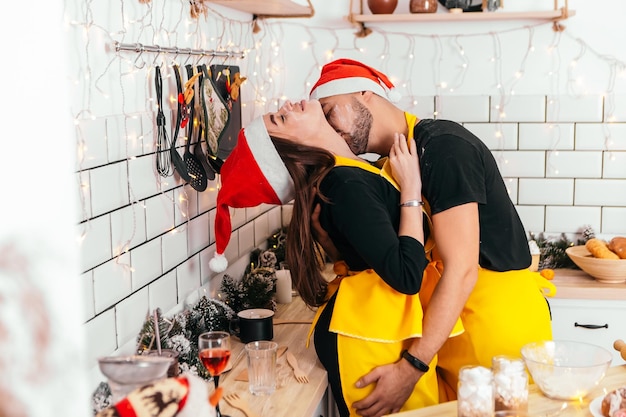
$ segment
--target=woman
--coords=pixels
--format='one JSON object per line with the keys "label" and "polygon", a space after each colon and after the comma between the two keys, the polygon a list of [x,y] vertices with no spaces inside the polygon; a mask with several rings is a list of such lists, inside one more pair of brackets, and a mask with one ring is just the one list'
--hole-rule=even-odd
{"label": "woman", "polygon": [[[391,176],[353,154],[345,142],[326,121],[318,101],[302,102],[295,104],[287,103],[279,110],[254,121],[240,133],[238,144],[225,163],[221,171],[222,185],[218,198],[216,220],[216,258],[211,262],[214,270],[225,269],[223,254],[231,231],[228,207],[247,207],[265,203],[283,204],[295,196],[293,213],[286,244],[286,255],[295,287],[307,305],[318,308],[315,324],[315,345],[318,356],[328,372],[330,385],[342,416],[353,415],[352,403],[366,396],[373,387],[357,388],[355,382],[376,366],[400,360],[412,367],[410,355],[401,357],[410,340],[421,335],[423,311],[419,296],[426,261],[421,206],[421,178],[414,142],[407,146],[406,140],[398,134],[389,154]],[[330,284],[324,277],[310,227],[313,207],[321,202],[320,220],[345,261],[345,267]],[[425,371],[402,409],[412,409],[438,403],[438,393],[435,369],[436,357],[429,365],[423,364]],[[400,410],[381,410],[382,414]]]}

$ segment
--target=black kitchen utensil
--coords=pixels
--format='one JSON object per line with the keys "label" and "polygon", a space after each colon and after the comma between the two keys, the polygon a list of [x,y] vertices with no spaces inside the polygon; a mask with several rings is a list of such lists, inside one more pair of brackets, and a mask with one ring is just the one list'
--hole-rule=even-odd
{"label": "black kitchen utensil", "polygon": [[[194,110],[195,100],[198,93],[194,85],[194,95],[191,100],[190,107],[190,114],[189,123],[187,123],[187,140],[185,146],[185,151],[183,157],[188,172],[191,179],[189,182],[192,187],[197,191],[204,191],[207,187],[207,176],[201,162],[194,154],[190,152],[190,146],[193,139],[194,127],[200,129],[199,123]],[[186,65],[188,80],[194,76],[192,64]]]}
{"label": "black kitchen utensil", "polygon": [[157,109],[156,124],[157,128],[156,157],[156,168],[158,173],[163,177],[167,177],[173,174],[173,169],[170,158],[167,152],[170,147],[170,145],[167,133],[166,120],[163,110],[163,105],[162,101],[163,93],[162,77],[161,75],[160,66],[156,66],[155,71],[155,86],[157,102]]}
{"label": "black kitchen utensil", "polygon": [[183,180],[187,182],[191,182],[191,178],[187,170],[186,164],[176,149],[177,140],[179,136],[179,133],[186,105],[183,95],[182,84],[179,66],[175,65],[173,67],[175,74],[177,89],[177,116],[175,128],[170,147],[170,157],[176,171]]}

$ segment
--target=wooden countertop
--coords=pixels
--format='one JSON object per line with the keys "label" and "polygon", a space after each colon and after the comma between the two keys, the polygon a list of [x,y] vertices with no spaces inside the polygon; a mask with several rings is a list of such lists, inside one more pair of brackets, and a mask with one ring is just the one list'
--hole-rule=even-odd
{"label": "wooden countertop", "polygon": [[[541,393],[535,385],[531,385],[529,389],[529,413],[531,416],[578,417],[591,417],[592,415],[589,409],[589,403],[597,397],[603,395],[611,390],[622,386],[626,386],[626,365],[609,368],[605,377],[594,391],[580,402],[565,402],[561,400],[553,400],[546,397]],[[394,414],[392,416],[403,417],[457,417],[457,402],[453,401],[429,407],[421,409]],[[567,407],[560,413],[556,413],[565,405]]]}
{"label": "wooden countertop", "polygon": [[[248,401],[251,409],[262,417],[292,417],[296,416],[311,417],[327,389],[327,373],[317,358],[313,343],[307,348],[306,341],[310,324],[274,324],[274,340],[280,346],[287,346],[289,351],[295,355],[303,371],[307,373],[310,382],[306,384],[301,384],[296,381],[284,355],[277,359],[277,390],[269,396],[254,396],[248,390],[248,382],[237,381],[236,378],[247,366],[243,345],[238,338],[233,337],[231,345],[233,362],[233,368],[220,377],[220,386],[224,388],[224,395],[235,392]],[[315,312],[306,307],[299,297],[294,297],[292,302],[288,304],[279,304],[273,319],[312,320]],[[233,417],[242,417],[246,415],[242,412],[229,406],[223,399],[220,403],[220,408],[223,414]]]}
{"label": "wooden countertop", "polygon": [[571,269],[556,269],[553,281],[557,288],[557,292],[554,298],[575,299],[619,300],[626,300],[626,282],[618,284],[609,284],[600,282],[581,270]]}

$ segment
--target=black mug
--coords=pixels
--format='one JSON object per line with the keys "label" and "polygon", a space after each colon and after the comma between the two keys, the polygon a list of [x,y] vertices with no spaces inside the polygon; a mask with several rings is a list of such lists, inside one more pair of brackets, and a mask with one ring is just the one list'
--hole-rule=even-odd
{"label": "black mug", "polygon": [[237,317],[232,320],[230,324],[231,333],[239,337],[242,343],[248,343],[254,341],[265,340],[269,341],[273,339],[273,319],[274,311],[267,309],[248,309],[237,312]]}

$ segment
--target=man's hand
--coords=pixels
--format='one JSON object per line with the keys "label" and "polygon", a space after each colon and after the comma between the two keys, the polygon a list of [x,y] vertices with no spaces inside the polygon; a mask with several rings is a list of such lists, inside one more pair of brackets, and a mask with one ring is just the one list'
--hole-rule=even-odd
{"label": "man's hand", "polygon": [[318,243],[319,243],[326,253],[326,254],[333,262],[337,261],[341,259],[339,252],[334,245],[328,234],[322,227],[319,221],[319,216],[321,209],[320,204],[316,204],[312,213],[311,218],[311,227],[313,236]]}
{"label": "man's hand", "polygon": [[375,417],[398,412],[410,396],[418,380],[423,374],[418,371],[405,361],[401,360],[395,363],[381,366],[376,368],[361,378],[356,383],[357,388],[361,388],[373,383],[376,385],[373,391],[365,398],[352,404],[359,415],[366,417]]}

